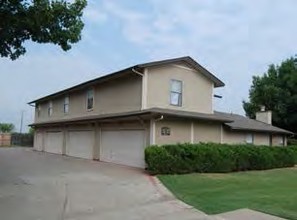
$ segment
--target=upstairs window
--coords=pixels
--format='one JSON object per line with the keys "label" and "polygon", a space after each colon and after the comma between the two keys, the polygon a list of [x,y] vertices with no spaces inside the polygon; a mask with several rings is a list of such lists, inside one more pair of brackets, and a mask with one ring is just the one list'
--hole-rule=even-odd
{"label": "upstairs window", "polygon": [[92,110],[94,106],[94,91],[93,89],[89,89],[87,92],[87,104],[86,102],[87,106],[87,110]]}
{"label": "upstairs window", "polygon": [[253,144],[254,142],[254,138],[253,134],[249,134],[251,133],[247,134],[246,135],[246,143],[249,144]]}
{"label": "upstairs window", "polygon": [[171,84],[170,89],[171,87],[170,94],[170,104],[176,106],[182,106],[182,81],[176,80],[171,80]]}
{"label": "upstairs window", "polygon": [[65,114],[67,114],[69,111],[69,96],[66,96],[64,99],[64,109],[63,109]]}
{"label": "upstairs window", "polygon": [[53,110],[53,105],[52,101],[49,101],[48,106],[48,116],[52,116]]}

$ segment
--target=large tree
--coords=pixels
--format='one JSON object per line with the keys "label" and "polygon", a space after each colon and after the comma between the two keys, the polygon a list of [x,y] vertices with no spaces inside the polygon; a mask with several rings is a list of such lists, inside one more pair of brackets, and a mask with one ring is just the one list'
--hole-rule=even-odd
{"label": "large tree", "polygon": [[252,118],[255,118],[255,113],[260,110],[260,106],[263,105],[269,110],[272,110],[273,114],[273,124],[280,127],[290,130],[297,133],[297,59],[293,57],[284,61],[278,66],[274,65],[270,65],[266,73],[262,76],[253,76],[253,80],[252,85],[249,92],[249,101],[243,101],[243,107],[246,113],[246,115]]}
{"label": "large tree", "polygon": [[71,3],[66,0],[0,0],[0,53],[1,57],[10,57],[13,61],[21,55],[25,54],[26,50],[23,43],[28,40],[39,43],[52,43],[60,46],[65,52],[71,48],[71,44],[78,42],[81,38],[81,32],[84,26],[81,19],[83,10],[87,4],[86,0],[75,0]]}
{"label": "large tree", "polygon": [[9,133],[13,131],[15,127],[13,124],[9,123],[0,123],[0,134],[1,132],[4,133]]}

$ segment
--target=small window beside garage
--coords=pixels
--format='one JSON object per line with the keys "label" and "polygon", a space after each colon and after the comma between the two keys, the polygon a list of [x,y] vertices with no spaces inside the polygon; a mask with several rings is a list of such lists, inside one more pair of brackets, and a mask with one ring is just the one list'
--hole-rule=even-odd
{"label": "small window beside garage", "polygon": [[161,135],[164,136],[170,136],[170,134],[171,132],[169,127],[162,127],[161,130]]}
{"label": "small window beside garage", "polygon": [[280,146],[284,146],[285,144],[285,136],[281,136],[280,139],[279,144]]}
{"label": "small window beside garage", "polygon": [[94,107],[94,91],[93,89],[89,89],[87,92],[87,104],[86,102],[87,106],[87,110],[92,110]]}
{"label": "small window beside garage", "polygon": [[182,81],[178,80],[171,80],[170,91],[170,104],[176,106],[182,106]]}
{"label": "small window beside garage", "polygon": [[49,101],[48,106],[48,116],[52,116],[53,110],[53,105],[52,101]]}
{"label": "small window beside garage", "polygon": [[247,135],[246,133],[246,138],[245,142],[248,144],[253,144],[254,142],[254,138],[253,134],[249,133]]}
{"label": "small window beside garage", "polygon": [[64,99],[64,112],[66,115],[69,111],[69,96],[66,96]]}

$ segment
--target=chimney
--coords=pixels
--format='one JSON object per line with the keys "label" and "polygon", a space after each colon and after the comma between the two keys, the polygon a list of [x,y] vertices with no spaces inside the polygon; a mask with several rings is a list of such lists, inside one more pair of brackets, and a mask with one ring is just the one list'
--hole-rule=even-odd
{"label": "chimney", "polygon": [[261,106],[261,108],[260,112],[257,112],[256,115],[256,120],[269,124],[272,124],[272,111],[266,111],[265,106]]}

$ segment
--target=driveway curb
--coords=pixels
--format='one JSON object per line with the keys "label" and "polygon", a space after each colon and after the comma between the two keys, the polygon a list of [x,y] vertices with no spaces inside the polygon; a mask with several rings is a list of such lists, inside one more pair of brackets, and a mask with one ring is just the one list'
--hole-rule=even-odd
{"label": "driveway curb", "polygon": [[200,213],[206,215],[204,216],[208,216],[208,215],[201,211],[197,209],[192,206],[185,203],[174,196],[162,183],[157,177],[148,175],[148,177],[150,181],[155,187],[158,193],[159,193],[165,197],[169,199],[172,199],[176,205],[177,205],[181,208],[186,209],[192,209],[199,212]]}

